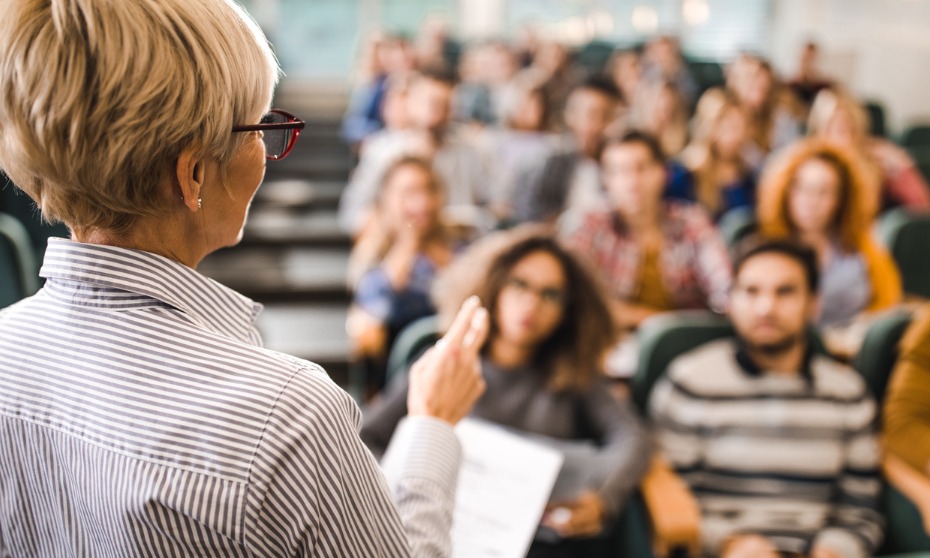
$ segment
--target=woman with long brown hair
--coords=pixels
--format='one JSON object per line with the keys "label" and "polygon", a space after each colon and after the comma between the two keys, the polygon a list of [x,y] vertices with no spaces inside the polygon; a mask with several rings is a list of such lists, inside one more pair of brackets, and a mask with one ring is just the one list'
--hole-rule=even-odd
{"label": "woman with long brown hair", "polygon": [[[494,234],[472,247],[438,279],[434,293],[441,324],[448,324],[454,307],[469,296],[479,295],[491,314],[489,335],[482,350],[482,366],[487,388],[471,415],[522,431],[562,440],[592,440],[599,445],[603,460],[614,464],[573,501],[558,504],[571,511],[571,519],[561,524],[547,513],[542,522],[568,540],[554,546],[536,542],[530,556],[597,556],[608,552],[606,538],[585,541],[573,540],[599,534],[612,521],[648,466],[647,434],[631,409],[611,396],[601,373],[604,355],[617,338],[603,289],[583,264],[548,232],[534,227]],[[367,414],[362,439],[377,454],[384,450],[398,422],[406,413],[406,385],[402,380]]]}

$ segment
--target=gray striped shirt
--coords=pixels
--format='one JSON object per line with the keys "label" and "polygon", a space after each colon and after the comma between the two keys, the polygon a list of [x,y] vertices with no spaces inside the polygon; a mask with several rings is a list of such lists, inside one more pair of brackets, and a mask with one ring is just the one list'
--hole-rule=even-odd
{"label": "gray striped shirt", "polygon": [[261,306],[180,264],[151,253],[51,239],[42,270],[47,285],[34,296],[0,312],[0,556],[26,557],[105,556],[442,556],[450,553],[451,508],[461,451],[451,427],[431,419],[408,419],[398,435],[387,480],[358,437],[361,415],[355,403],[314,364],[262,348],[254,323]]}

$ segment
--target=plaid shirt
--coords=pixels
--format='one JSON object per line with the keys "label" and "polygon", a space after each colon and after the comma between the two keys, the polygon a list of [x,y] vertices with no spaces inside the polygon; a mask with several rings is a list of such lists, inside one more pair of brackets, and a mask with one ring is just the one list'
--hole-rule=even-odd
{"label": "plaid shirt", "polygon": [[[677,309],[702,308],[724,311],[732,278],[731,265],[726,245],[704,210],[693,204],[668,201],[663,208],[662,225],[664,242],[659,259],[663,287]],[[616,296],[624,300],[635,300],[640,289],[641,265],[644,255],[642,249],[615,212],[599,211],[586,215],[580,227],[568,236],[568,244],[577,251],[588,256],[602,273]]]}

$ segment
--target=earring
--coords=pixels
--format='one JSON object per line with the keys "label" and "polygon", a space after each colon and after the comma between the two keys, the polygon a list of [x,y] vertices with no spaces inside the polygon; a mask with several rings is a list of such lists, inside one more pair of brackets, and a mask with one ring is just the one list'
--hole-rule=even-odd
{"label": "earring", "polygon": [[[202,209],[203,205],[202,204],[202,198],[198,198],[198,209]],[[184,203],[186,201],[183,195],[179,197]]]}

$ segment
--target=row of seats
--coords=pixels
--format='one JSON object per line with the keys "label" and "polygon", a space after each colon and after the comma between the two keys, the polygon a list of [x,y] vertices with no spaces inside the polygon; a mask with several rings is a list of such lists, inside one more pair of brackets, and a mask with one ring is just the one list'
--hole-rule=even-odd
{"label": "row of seats", "polygon": [[31,199],[12,185],[4,174],[0,171],[0,272],[0,309],[28,296],[34,294],[40,286],[38,272],[49,237],[66,237],[70,235],[64,224],[53,225],[43,221],[35,204]]}
{"label": "row of seats", "polygon": [[28,230],[20,221],[11,215],[0,213],[0,272],[0,309],[16,302],[21,299],[34,293],[38,288],[37,265]]}

